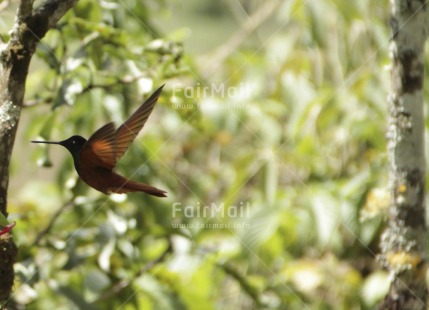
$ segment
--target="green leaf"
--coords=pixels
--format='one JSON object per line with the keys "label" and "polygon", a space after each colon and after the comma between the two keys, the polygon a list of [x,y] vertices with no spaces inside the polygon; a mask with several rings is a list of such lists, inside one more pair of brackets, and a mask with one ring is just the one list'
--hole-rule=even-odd
{"label": "green leaf", "polygon": [[7,219],[3,214],[3,213],[0,212],[0,227],[2,227],[8,225],[9,223]]}
{"label": "green leaf", "polygon": [[111,282],[108,276],[103,272],[97,269],[91,269],[86,273],[85,277],[85,281],[86,287],[90,290],[95,293],[100,293],[105,289],[111,284]]}

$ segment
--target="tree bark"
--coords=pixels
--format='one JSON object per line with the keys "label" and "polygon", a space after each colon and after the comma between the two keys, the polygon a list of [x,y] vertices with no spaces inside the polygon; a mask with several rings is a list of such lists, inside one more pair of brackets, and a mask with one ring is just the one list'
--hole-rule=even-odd
{"label": "tree bark", "polygon": [[[50,28],[54,27],[62,16],[72,7],[76,4],[77,0],[45,0],[39,8],[33,9],[33,0],[21,0],[19,6],[9,41],[0,44],[0,211],[7,217],[7,193],[9,181],[9,164],[22,108],[25,89],[25,83],[30,62],[38,44]],[[14,278],[13,265],[17,252],[16,246],[11,235],[7,234],[0,237],[0,284],[0,304],[10,298]]]}
{"label": "tree bark", "polygon": [[381,309],[427,309],[427,292],[426,281],[427,260],[426,256],[427,246],[425,211],[425,164],[424,137],[425,127],[423,106],[424,54],[424,46],[426,38],[426,6],[424,0],[391,0],[391,27],[392,31],[391,54],[392,67],[391,76],[391,94],[389,100],[388,148],[390,165],[390,183],[391,203],[389,211],[389,226],[384,233],[381,241],[382,261],[389,270],[391,275],[391,282],[389,291],[384,301],[380,306]]}

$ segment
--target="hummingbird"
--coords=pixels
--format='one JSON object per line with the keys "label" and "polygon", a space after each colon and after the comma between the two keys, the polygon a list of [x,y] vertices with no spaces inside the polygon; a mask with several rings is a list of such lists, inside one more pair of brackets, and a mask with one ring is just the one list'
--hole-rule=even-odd
{"label": "hummingbird", "polygon": [[80,178],[91,187],[105,194],[117,193],[142,192],[159,197],[166,197],[166,191],[154,187],[144,183],[140,183],[133,181],[118,174],[113,170],[119,160],[127,150],[145,124],[157,101],[164,86],[162,84],[117,130],[113,122],[108,123],[100,128],[90,136],[88,140],[79,135],[75,135],[65,140],[57,142],[53,141],[30,141],[33,143],[56,144],[61,145],[67,149],[71,154],[73,158],[75,168]]}

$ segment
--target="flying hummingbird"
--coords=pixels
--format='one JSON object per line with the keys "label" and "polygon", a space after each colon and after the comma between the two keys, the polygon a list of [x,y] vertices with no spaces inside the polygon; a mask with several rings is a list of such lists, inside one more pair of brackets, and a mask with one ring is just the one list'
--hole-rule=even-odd
{"label": "flying hummingbird", "polygon": [[93,133],[88,140],[79,135],[75,135],[63,141],[58,142],[48,141],[30,141],[34,143],[57,144],[64,146],[70,152],[73,157],[75,169],[82,180],[90,186],[99,191],[105,194],[115,193],[142,192],[155,196],[162,197],[166,197],[166,192],[157,188],[151,186],[144,183],[139,183],[128,179],[114,172],[113,169],[116,165],[117,161],[122,157],[143,127],[152,111],[156,103],[164,85],[162,85],[117,129],[113,122],[106,124]]}

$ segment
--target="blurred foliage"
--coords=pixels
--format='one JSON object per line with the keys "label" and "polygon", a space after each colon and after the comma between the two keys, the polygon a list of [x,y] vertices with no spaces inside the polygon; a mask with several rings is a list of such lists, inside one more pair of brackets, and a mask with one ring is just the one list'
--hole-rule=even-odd
{"label": "blurred foliage", "polygon": [[[82,0],[40,44],[27,81],[26,106],[13,159],[10,218],[18,223],[14,230],[20,248],[14,299],[32,309],[369,309],[383,297],[388,285],[387,275],[377,263],[378,243],[386,204],[387,158],[385,153],[386,101],[389,84],[389,58],[388,1],[222,1],[105,1]],[[164,91],[140,138],[136,140],[118,166],[120,173],[169,191],[168,198],[161,199],[138,193],[122,197],[102,195],[78,181],[71,158],[64,148],[28,146],[28,141],[40,137],[51,140],[62,140],[76,133],[87,137],[101,125],[111,120],[122,122],[154,89],[165,83]]]}

